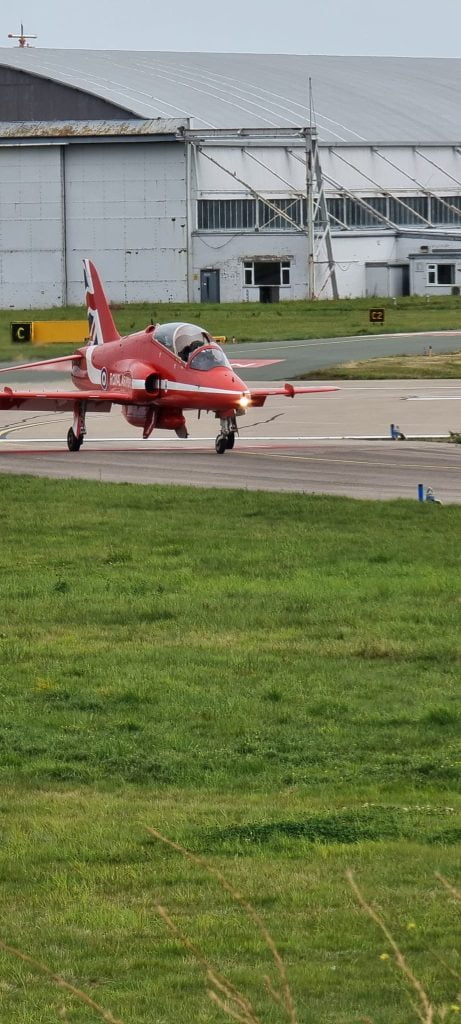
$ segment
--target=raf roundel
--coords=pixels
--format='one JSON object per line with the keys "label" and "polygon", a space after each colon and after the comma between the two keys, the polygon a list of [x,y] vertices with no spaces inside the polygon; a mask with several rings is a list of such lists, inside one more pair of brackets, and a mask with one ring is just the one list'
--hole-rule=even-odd
{"label": "raf roundel", "polygon": [[105,390],[107,390],[108,386],[108,372],[106,368],[104,367],[101,371],[101,387]]}

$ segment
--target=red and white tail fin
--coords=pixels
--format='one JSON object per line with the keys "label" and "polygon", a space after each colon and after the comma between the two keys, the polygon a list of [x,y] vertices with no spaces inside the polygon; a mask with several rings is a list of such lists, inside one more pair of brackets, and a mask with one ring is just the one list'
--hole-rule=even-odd
{"label": "red and white tail fin", "polygon": [[115,325],[99,275],[93,263],[89,259],[84,259],[84,274],[85,292],[89,329],[90,345],[97,345],[118,340],[120,336]]}

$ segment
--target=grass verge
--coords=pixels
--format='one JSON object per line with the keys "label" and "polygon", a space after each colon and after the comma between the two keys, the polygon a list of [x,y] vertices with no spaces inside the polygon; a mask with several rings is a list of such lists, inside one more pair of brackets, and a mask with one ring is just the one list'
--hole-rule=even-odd
{"label": "grass verge", "polygon": [[[143,329],[152,319],[156,322],[183,320],[201,324],[214,334],[227,336],[241,342],[250,341],[281,340],[379,334],[384,330],[382,325],[374,325],[369,322],[369,307],[378,304],[385,309],[385,332],[459,329],[461,322],[460,298],[455,296],[429,297],[412,296],[401,298],[396,302],[391,299],[354,299],[284,302],[276,304],[247,303],[197,304],[136,304],[113,307],[115,321],[120,332],[124,334]],[[10,322],[15,321],[81,319],[84,314],[84,305],[76,307],[22,310],[0,310],[0,361],[29,360],[67,354],[75,350],[76,345],[33,346],[11,342]]]}
{"label": "grass verge", "polygon": [[[360,503],[341,499],[3,477],[1,492],[0,655],[2,718],[0,735],[2,940],[45,963],[126,1024],[222,1021],[221,1007],[208,1002],[194,954],[166,929],[155,908],[162,903],[179,930],[247,996],[263,1024],[284,1019],[260,979],[271,974],[271,957],[251,923],[212,877],[156,840],[147,828],[159,829],[225,874],[263,917],[284,959],[300,1022],[347,1024],[367,1016],[378,1024],[409,1024],[408,1000],[388,946],[356,902],[344,874],[348,868],[387,923],[438,1006],[455,1006],[459,983],[459,907],[434,877],[437,872],[459,884],[460,799],[459,794],[459,508],[432,509],[412,502]],[[32,965],[0,954],[0,1018],[11,1024],[41,1024],[56,1019],[63,1005],[70,1024],[91,1020],[90,1008],[59,992]]]}
{"label": "grass verge", "polygon": [[407,379],[459,379],[461,375],[461,351],[456,351],[448,354],[417,355],[404,355],[385,357],[381,357],[360,361],[351,361],[304,374],[298,379],[333,379],[356,380]]}

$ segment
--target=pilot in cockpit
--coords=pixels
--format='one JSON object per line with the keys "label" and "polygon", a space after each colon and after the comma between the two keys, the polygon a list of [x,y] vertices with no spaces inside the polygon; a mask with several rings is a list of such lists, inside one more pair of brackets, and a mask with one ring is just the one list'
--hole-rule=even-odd
{"label": "pilot in cockpit", "polygon": [[178,354],[183,361],[187,363],[189,359],[191,354],[197,349],[208,343],[209,339],[208,335],[205,332],[201,332],[201,337],[187,344],[179,350]]}
{"label": "pilot in cockpit", "polygon": [[190,357],[191,353],[205,345],[210,344],[213,340],[211,336],[199,326],[181,322],[176,322],[159,325],[155,328],[154,334],[154,338],[171,351],[179,356],[183,361],[187,363]]}

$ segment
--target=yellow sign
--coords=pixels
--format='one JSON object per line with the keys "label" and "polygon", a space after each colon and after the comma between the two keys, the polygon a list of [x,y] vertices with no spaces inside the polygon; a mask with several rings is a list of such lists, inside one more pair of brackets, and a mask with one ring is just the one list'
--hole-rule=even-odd
{"label": "yellow sign", "polygon": [[88,321],[86,320],[64,321],[36,321],[32,323],[32,340],[33,344],[46,344],[72,342],[81,343],[88,340],[89,332]]}

